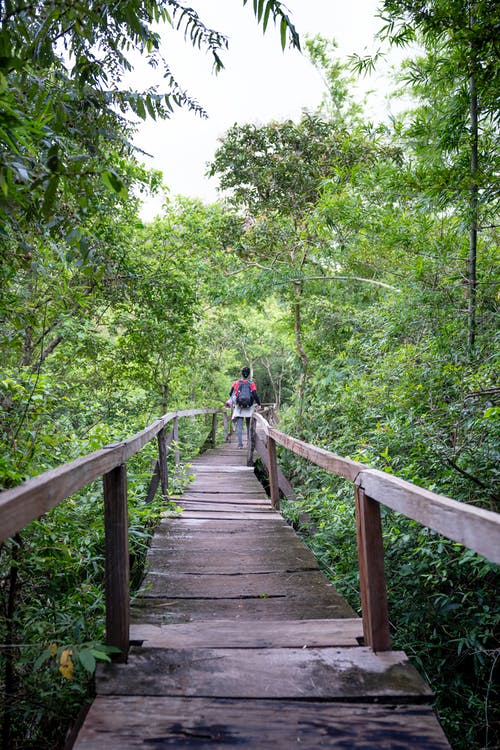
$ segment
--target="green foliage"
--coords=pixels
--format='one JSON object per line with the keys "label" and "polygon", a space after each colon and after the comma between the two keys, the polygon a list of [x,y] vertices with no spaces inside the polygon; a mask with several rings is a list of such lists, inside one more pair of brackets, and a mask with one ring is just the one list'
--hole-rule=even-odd
{"label": "green foliage", "polygon": [[[470,296],[469,224],[470,152],[463,126],[468,117],[456,54],[440,41],[429,55],[406,69],[415,73],[414,90],[423,104],[390,129],[363,127],[347,106],[341,114],[326,98],[322,112],[331,114],[330,133],[319,116],[306,123],[273,123],[264,127],[234,126],[216,155],[213,168],[247,214],[245,233],[236,249],[242,263],[247,262],[245,298],[254,305],[266,287],[283,304],[300,303],[295,361],[309,375],[294,387],[303,390],[301,414],[294,399],[280,411],[282,428],[316,444],[463,501],[498,511],[498,341],[495,330],[498,286],[494,276],[498,244],[495,198],[493,194],[495,137],[485,108],[480,143],[480,214],[483,224],[477,246],[477,324],[474,356],[468,344],[468,304]],[[437,693],[438,710],[454,747],[466,749],[493,746],[497,742],[495,668],[498,659],[497,598],[498,571],[491,565],[407,521],[384,514],[391,618],[396,644],[405,649]],[[302,530],[335,586],[359,609],[354,520],[350,489],[282,452],[281,461],[298,490],[299,502],[285,505],[290,518]],[[337,80],[338,68],[328,65],[327,44],[318,39],[310,45],[310,54],[327,77]],[[308,132],[307,158],[294,160],[301,135]],[[316,161],[310,124],[318,135],[318,152],[326,155],[322,164]],[[294,282],[300,285],[300,301],[293,297]],[[245,342],[245,328],[237,336]]]}
{"label": "green foliage", "polygon": [[[144,50],[152,64],[162,64],[158,21],[183,31],[193,46],[208,49],[218,69],[226,39],[204,26],[196,11],[173,2],[84,7],[78,0],[66,9],[39,2],[32,13],[14,6],[1,18],[0,103],[0,210],[3,220],[0,241],[2,371],[0,375],[2,479],[3,488],[138,431],[160,414],[174,408],[221,405],[243,362],[250,364],[262,400],[280,403],[281,428],[310,442],[458,499],[498,511],[499,418],[496,257],[498,242],[494,181],[496,135],[492,93],[494,83],[491,33],[496,17],[490,4],[476,5],[474,20],[458,1],[418,5],[390,2],[387,32],[398,43],[423,33],[424,53],[402,71],[419,103],[415,110],[384,128],[367,124],[348,94],[350,82],[342,65],[331,57],[334,45],[319,38],[307,42],[308,54],[328,85],[321,109],[294,122],[234,126],[224,138],[211,170],[232,193],[231,207],[181,199],[167,205],[163,217],[145,228],[137,218],[135,192],[158,186],[159,175],[146,173],[135,161],[126,116],[165,116],[175,103],[199,108],[167,73],[168,92],[125,92],[120,85],[132,49]],[[55,747],[86,696],[96,662],[110,657],[103,642],[102,491],[94,485],[47,514],[0,550],[1,664],[6,679],[3,703],[19,746]],[[405,519],[383,511],[393,643],[406,651],[436,692],[439,713],[454,748],[472,750],[497,745],[497,571],[491,564]],[[282,451],[279,460],[297,488],[298,501],[284,503],[286,514],[303,534],[338,590],[360,611],[352,488]],[[472,60],[483,60],[476,74],[481,110],[478,214],[476,347],[471,353],[467,339],[470,168],[466,80]],[[150,532],[165,503],[144,503],[156,449],[151,443],[129,463],[131,578],[135,590],[140,587]],[[179,443],[182,467],[170,466],[171,492],[178,493],[189,479],[189,461],[206,441],[211,419],[182,422]],[[252,7],[264,30],[274,19],[283,41],[299,42],[281,3],[259,0]],[[480,57],[469,55],[473,43]]]}

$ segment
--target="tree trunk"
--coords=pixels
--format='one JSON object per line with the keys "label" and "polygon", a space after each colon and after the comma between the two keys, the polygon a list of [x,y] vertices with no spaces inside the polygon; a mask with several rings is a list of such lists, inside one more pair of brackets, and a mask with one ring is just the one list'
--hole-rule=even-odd
{"label": "tree trunk", "polygon": [[32,360],[33,346],[33,334],[32,327],[28,325],[25,329],[24,341],[23,346],[23,354],[21,362],[21,367],[30,365]]}
{"label": "tree trunk", "polygon": [[4,707],[2,729],[2,748],[9,750],[12,746],[12,711],[15,705],[17,688],[17,679],[15,665],[17,654],[15,647],[15,625],[14,620],[17,595],[19,586],[18,577],[19,554],[21,542],[20,536],[16,535],[12,541],[11,562],[8,578],[9,586],[6,607],[6,626],[4,666]]}
{"label": "tree trunk", "polygon": [[294,293],[295,299],[293,307],[294,313],[294,319],[296,346],[301,364],[301,372],[299,380],[298,397],[298,417],[299,423],[302,417],[305,388],[308,371],[308,357],[303,346],[301,318],[301,306],[302,282],[294,282]]}
{"label": "tree trunk", "polygon": [[470,356],[474,350],[476,333],[476,304],[477,278],[476,274],[477,260],[478,207],[478,104],[474,66],[474,59],[470,80],[470,122],[471,144],[471,178],[469,208],[470,216],[468,271],[467,275],[468,283],[468,350]]}
{"label": "tree trunk", "polygon": [[166,414],[168,409],[169,395],[169,387],[168,383],[161,383],[161,408],[162,414]]}

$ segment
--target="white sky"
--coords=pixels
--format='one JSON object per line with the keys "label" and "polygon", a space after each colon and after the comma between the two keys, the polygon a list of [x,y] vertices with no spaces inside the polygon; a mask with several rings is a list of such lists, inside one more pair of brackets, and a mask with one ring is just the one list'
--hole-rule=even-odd
{"label": "white sky", "polygon": [[[207,203],[217,199],[216,182],[203,176],[217,146],[217,141],[232,124],[249,122],[264,123],[273,119],[298,118],[304,108],[313,109],[319,104],[323,93],[323,85],[320,77],[305,57],[295,50],[281,50],[279,32],[270,21],[265,36],[254,17],[252,0],[244,7],[242,0],[199,0],[193,4],[206,24],[229,36],[229,50],[223,53],[224,70],[217,75],[213,74],[211,58],[184,41],[182,32],[162,31],[166,43],[165,47],[172,70],[181,86],[207,110],[210,119],[204,120],[189,111],[175,110],[170,120],[158,122],[150,120],[140,124],[134,143],[152,156],[143,160],[146,165],[161,170],[170,196],[179,194],[200,198]],[[380,44],[373,39],[382,23],[376,16],[378,0],[285,0],[288,11],[301,37],[320,33],[323,37],[337,40],[339,59],[344,60],[353,52],[363,55],[373,52]],[[391,88],[381,74],[365,79],[362,84],[365,92],[371,89],[368,111],[373,118],[382,119],[391,107],[385,93]],[[131,85],[144,88],[158,82],[160,91],[162,79],[154,80],[154,73],[146,64],[138,64]],[[161,212],[162,198],[155,198],[144,203],[141,215],[147,222]]]}

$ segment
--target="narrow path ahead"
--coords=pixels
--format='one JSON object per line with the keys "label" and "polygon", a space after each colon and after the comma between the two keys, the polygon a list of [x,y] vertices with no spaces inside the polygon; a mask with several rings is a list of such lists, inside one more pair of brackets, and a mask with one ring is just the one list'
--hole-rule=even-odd
{"label": "narrow path ahead", "polygon": [[269,748],[316,747],[450,750],[430,704],[431,692],[401,652],[374,653],[362,645],[362,622],[322,575],[315,559],[272,506],[251,468],[246,468],[246,452],[226,443],[193,461],[196,478],[179,501],[185,512],[164,519],[153,538],[143,593],[132,607],[131,649],[127,664],[113,664],[100,669],[97,679],[97,695],[75,744],[76,750],[124,750],[131,748]]}

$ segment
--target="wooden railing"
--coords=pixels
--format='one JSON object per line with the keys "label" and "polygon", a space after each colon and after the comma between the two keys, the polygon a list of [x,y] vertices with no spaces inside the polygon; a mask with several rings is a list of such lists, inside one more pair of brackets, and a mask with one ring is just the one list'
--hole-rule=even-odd
{"label": "wooden railing", "polygon": [[249,463],[256,449],[268,470],[271,500],[274,507],[279,509],[280,491],[287,497],[293,497],[293,489],[278,467],[276,456],[276,443],[317,466],[354,483],[361,603],[365,644],[375,651],[391,650],[391,643],[389,625],[380,506],[382,504],[474,551],[495,563],[500,565],[500,514],[475,507],[432,492],[396,477],[298,440],[276,429],[257,412],[252,421],[251,444],[249,450]]}
{"label": "wooden railing", "polygon": [[[436,494],[410,483],[291,437],[275,428],[260,413],[254,413],[248,461],[252,462],[254,450],[259,453],[268,469],[271,501],[275,508],[279,508],[280,493],[293,498],[293,488],[277,466],[276,443],[317,466],[354,483],[362,613],[365,643],[375,651],[390,650],[390,640],[380,508],[382,504],[467,547],[500,565],[500,515]],[[167,413],[148,427],[127,440],[107,446],[93,453],[33,478],[19,486],[0,493],[0,543],[18,533],[30,523],[95,480],[102,477],[104,497],[106,635],[107,643],[120,649],[122,659],[126,658],[129,642],[129,572],[126,462],[156,436],[158,443],[158,456],[147,495],[151,500],[159,484],[165,496],[168,491],[167,459],[172,446],[178,463],[178,423],[180,418],[207,414],[212,416],[209,442],[215,446],[218,414],[222,414],[225,440],[229,435],[228,413],[222,409],[194,409]],[[262,411],[271,419],[272,407]],[[173,429],[166,435],[165,428],[170,422]]]}
{"label": "wooden railing", "polygon": [[[93,453],[39,475],[14,488],[0,492],[0,543],[18,533],[30,523],[95,480],[103,476],[105,551],[106,643],[121,650],[121,658],[126,659],[129,643],[129,565],[127,484],[126,463],[129,458],[137,453],[156,436],[158,443],[158,456],[147,495],[151,501],[160,483],[163,495],[168,495],[168,472],[167,459],[172,446],[175,450],[175,461],[179,462],[178,445],[178,423],[180,418],[207,414],[212,416],[209,442],[215,447],[218,414],[223,414],[224,438],[228,436],[228,422],[226,412],[214,409],[193,409],[167,413],[148,427],[127,440],[107,446]],[[172,422],[172,428],[168,436],[164,428]]]}

